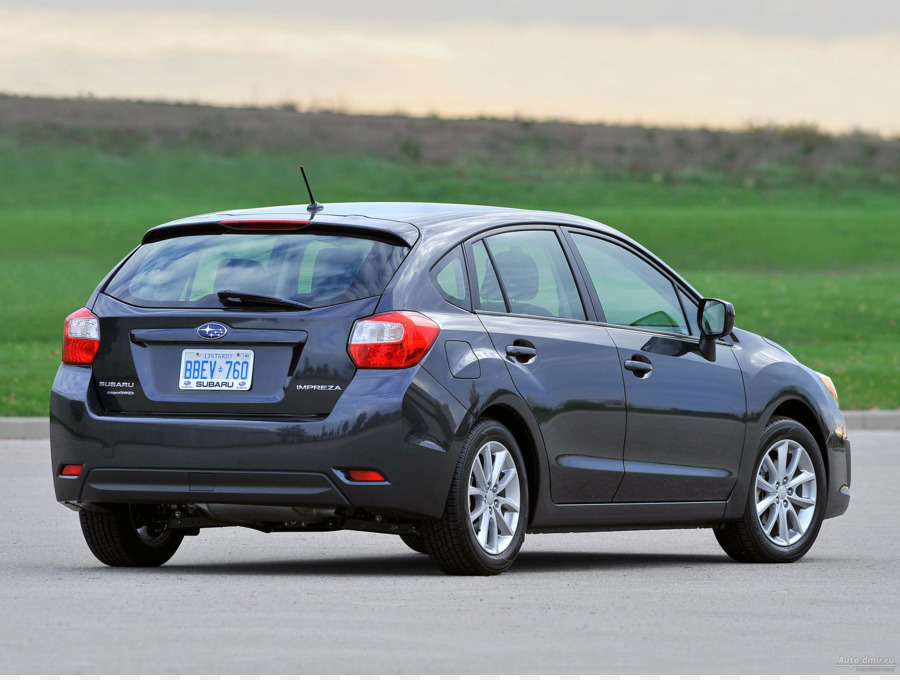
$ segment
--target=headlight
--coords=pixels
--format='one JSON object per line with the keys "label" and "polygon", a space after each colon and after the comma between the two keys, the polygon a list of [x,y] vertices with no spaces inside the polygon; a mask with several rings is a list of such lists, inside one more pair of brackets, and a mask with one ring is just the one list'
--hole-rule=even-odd
{"label": "headlight", "polygon": [[817,374],[822,381],[829,392],[835,400],[838,403],[838,395],[834,383],[830,377],[822,373],[817,372]]}

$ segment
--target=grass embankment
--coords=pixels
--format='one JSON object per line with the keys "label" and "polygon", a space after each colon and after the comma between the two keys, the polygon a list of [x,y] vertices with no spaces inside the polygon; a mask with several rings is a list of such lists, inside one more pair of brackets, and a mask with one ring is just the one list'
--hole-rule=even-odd
{"label": "grass embankment", "polygon": [[681,272],[703,293],[734,301],[740,327],[765,334],[784,345],[803,362],[834,377],[844,408],[898,408],[900,397],[900,195],[888,188],[841,190],[832,186],[751,187],[721,178],[668,182],[581,169],[562,171],[483,166],[421,167],[366,158],[248,152],[226,157],[196,151],[144,148],[127,155],[112,155],[88,149],[23,145],[11,138],[0,138],[0,294],[3,312],[0,339],[0,416],[45,414],[53,376],[58,365],[62,321],[68,313],[83,305],[100,278],[137,243],[146,228],[170,219],[216,209],[306,202],[297,166],[305,162],[320,201],[413,200],[498,204],[573,212],[605,222],[638,239]]}

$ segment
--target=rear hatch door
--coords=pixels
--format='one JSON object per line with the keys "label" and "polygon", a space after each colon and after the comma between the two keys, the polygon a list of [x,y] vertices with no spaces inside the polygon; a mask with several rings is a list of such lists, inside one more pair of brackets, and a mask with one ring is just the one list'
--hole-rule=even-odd
{"label": "rear hatch door", "polygon": [[372,314],[382,292],[410,248],[388,237],[356,233],[337,233],[334,229],[276,231],[268,224],[265,230],[244,231],[210,226],[209,233],[169,233],[161,240],[143,244],[108,283],[92,309],[100,320],[101,346],[92,370],[102,408],[110,413],[205,415],[327,417],[356,372],[346,347],[354,320]]}

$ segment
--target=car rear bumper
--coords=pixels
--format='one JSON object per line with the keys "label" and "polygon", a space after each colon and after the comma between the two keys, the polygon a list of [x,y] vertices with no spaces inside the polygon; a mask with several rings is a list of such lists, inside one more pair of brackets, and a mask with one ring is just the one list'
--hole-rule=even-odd
{"label": "car rear bumper", "polygon": [[236,471],[218,471],[143,468],[114,468],[96,467],[88,472],[81,491],[81,500],[97,503],[149,503],[161,501],[199,503],[246,503],[250,497],[257,503],[266,505],[339,506],[353,505],[325,474],[310,472]]}
{"label": "car rear bumper", "polygon": [[[61,502],[106,503],[214,503],[316,507],[352,507],[420,517],[441,516],[465,432],[470,424],[468,412],[426,371],[416,368],[394,371],[360,371],[327,418],[309,420],[110,414],[102,413],[92,387],[90,367],[61,366],[54,385],[51,400],[51,450],[56,498]],[[375,469],[384,475],[387,482],[357,483],[349,481],[341,471],[353,468]],[[80,463],[85,467],[78,477],[62,477],[59,473],[65,463]]]}

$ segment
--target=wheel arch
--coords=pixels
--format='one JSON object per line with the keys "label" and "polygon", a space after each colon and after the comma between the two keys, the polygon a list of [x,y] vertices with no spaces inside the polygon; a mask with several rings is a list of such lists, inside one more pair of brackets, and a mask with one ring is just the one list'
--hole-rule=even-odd
{"label": "wheel arch", "polygon": [[529,498],[529,515],[527,520],[530,525],[538,504],[538,495],[541,489],[540,480],[542,476],[541,454],[543,450],[542,442],[539,443],[531,427],[524,416],[512,404],[500,402],[492,404],[483,409],[478,415],[478,419],[485,418],[493,419],[505,426],[513,435],[522,452],[525,461]]}
{"label": "wheel arch", "polygon": [[[728,500],[723,520],[737,519],[743,511],[744,503],[749,492],[753,466],[761,438],[767,424],[775,417],[785,417],[795,420],[808,430],[816,443],[824,461],[826,479],[831,477],[831,467],[827,445],[828,429],[822,418],[815,398],[806,390],[800,388],[795,384],[793,388],[780,391],[765,402],[760,399],[761,395],[748,391],[748,398],[752,415],[748,421],[743,455],[737,481]],[[753,409],[752,404],[761,404],[758,410]]]}
{"label": "wheel arch", "polygon": [[765,422],[777,417],[785,417],[793,419],[805,427],[810,433],[816,442],[825,465],[826,477],[830,477],[829,458],[822,424],[817,417],[814,410],[805,402],[797,397],[792,397],[781,402],[772,410]]}

